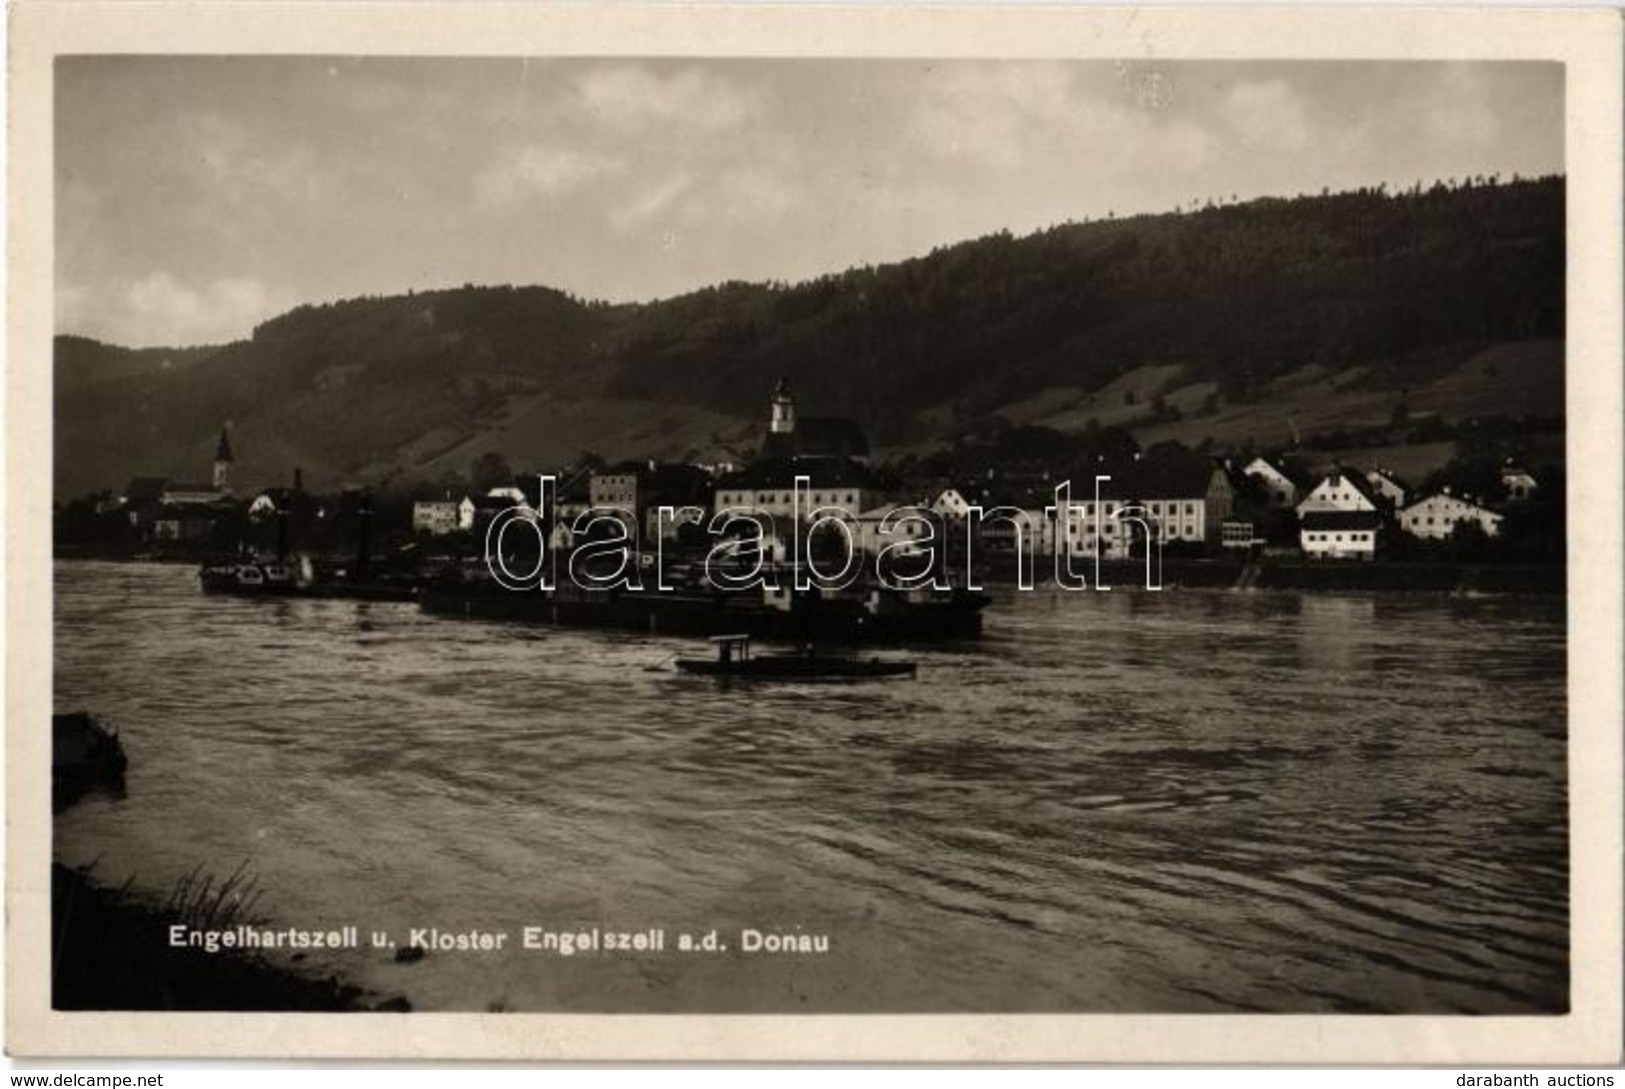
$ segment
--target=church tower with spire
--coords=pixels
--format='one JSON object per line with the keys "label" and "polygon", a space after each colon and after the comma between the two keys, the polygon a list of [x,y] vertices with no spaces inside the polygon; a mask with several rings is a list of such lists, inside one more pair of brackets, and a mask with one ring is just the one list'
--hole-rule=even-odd
{"label": "church tower with spire", "polygon": [[230,491],[229,482],[230,469],[234,460],[229,440],[227,429],[223,427],[219,437],[213,468],[213,483],[216,491],[225,492]]}
{"label": "church tower with spire", "polygon": [[787,378],[781,376],[772,396],[769,432],[775,434],[789,434],[795,430],[795,405],[794,398],[790,391]]}

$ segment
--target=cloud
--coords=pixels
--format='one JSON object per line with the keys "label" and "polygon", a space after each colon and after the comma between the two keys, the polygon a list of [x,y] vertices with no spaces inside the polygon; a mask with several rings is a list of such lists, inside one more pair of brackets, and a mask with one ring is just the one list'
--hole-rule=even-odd
{"label": "cloud", "polygon": [[510,205],[530,196],[554,197],[580,189],[590,183],[622,171],[625,165],[621,160],[595,152],[565,148],[531,146],[512,152],[477,176],[474,182],[475,198],[483,207]]}
{"label": "cloud", "polygon": [[921,95],[912,125],[914,140],[927,150],[948,158],[966,159],[1001,168],[1018,168],[1028,155],[1027,138],[1034,129],[1066,124],[1075,107],[1069,72],[1061,65],[1032,63],[1028,64],[947,68],[928,81]]}
{"label": "cloud", "polygon": [[55,330],[60,331],[90,329],[88,307],[90,292],[84,286],[68,282],[65,278],[59,276],[54,295],[55,315]]}
{"label": "cloud", "polygon": [[1023,63],[950,68],[928,82],[916,105],[909,132],[917,146],[957,167],[977,167],[999,174],[1012,184],[1045,189],[1057,208],[1126,186],[1142,189],[1173,176],[1190,176],[1209,164],[1215,141],[1206,129],[1170,109],[1171,83],[1159,73],[1122,70],[1115,81],[1083,82],[1074,67],[1055,63]]}
{"label": "cloud", "polygon": [[726,175],[718,181],[719,207],[723,214],[733,218],[757,217],[770,218],[786,214],[797,205],[799,197],[792,181],[779,172],[758,167],[750,167]]}
{"label": "cloud", "polygon": [[268,200],[285,201],[301,199],[310,203],[334,196],[324,164],[309,143],[299,139],[279,146],[256,133],[250,124],[210,111],[181,118],[177,143],[182,150],[175,165],[186,181],[203,180],[209,190],[224,200],[244,208],[264,207]]}
{"label": "cloud", "polygon": [[679,173],[666,181],[646,190],[631,200],[611,210],[608,214],[609,221],[616,230],[625,231],[642,224],[664,213],[691,188],[693,178],[686,173]]}
{"label": "cloud", "polygon": [[1310,140],[1311,130],[1304,105],[1294,90],[1283,80],[1276,79],[1259,82],[1241,82],[1232,87],[1224,96],[1221,108],[1222,115],[1232,130],[1245,144],[1296,151],[1306,148]]}
{"label": "cloud", "polygon": [[[1070,219],[1157,210],[1230,193],[1249,196],[1497,171],[1529,174],[1563,168],[1561,65],[921,60],[625,59],[65,57],[57,81],[55,230],[60,328],[127,343],[241,337],[280,302],[284,285],[302,302],[458,282],[541,282],[615,299],[651,298],[722,278],[809,275],[903,257],[1001,227],[1019,232]],[[659,260],[668,234],[686,241],[672,261]]]}
{"label": "cloud", "polygon": [[[274,291],[256,279],[244,277],[222,277],[197,286],[186,284],[164,270],[156,270],[129,285],[114,300],[102,323],[119,343],[130,345],[182,345],[223,342],[246,337],[255,324],[292,306],[293,300],[287,291]],[[93,303],[83,296],[65,301],[83,315]]]}
{"label": "cloud", "polygon": [[1467,65],[1451,65],[1442,69],[1432,91],[1433,107],[1421,112],[1420,127],[1430,140],[1446,146],[1491,147],[1499,140],[1501,127],[1488,82],[1483,73]]}
{"label": "cloud", "polygon": [[712,131],[735,128],[761,113],[761,99],[733,81],[691,68],[663,76],[642,68],[618,66],[591,71],[578,81],[576,92],[580,103],[594,119],[622,129],[648,126],[654,123],[693,127]]}

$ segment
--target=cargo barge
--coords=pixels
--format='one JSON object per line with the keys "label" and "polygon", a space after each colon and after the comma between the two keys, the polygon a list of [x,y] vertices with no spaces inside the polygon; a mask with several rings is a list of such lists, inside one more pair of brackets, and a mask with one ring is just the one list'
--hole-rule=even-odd
{"label": "cargo barge", "polygon": [[235,561],[203,565],[198,572],[199,585],[204,593],[256,598],[304,598],[410,602],[418,598],[419,581],[415,575],[403,572],[376,571],[358,572],[342,567],[279,561]]}
{"label": "cargo barge", "polygon": [[981,613],[990,600],[987,595],[962,589],[906,592],[874,585],[837,592],[770,590],[735,591],[693,586],[668,590],[639,589],[589,590],[567,583],[551,590],[509,590],[489,579],[450,579],[425,584],[418,598],[422,610],[433,615],[466,619],[517,621],[570,627],[605,628],[664,635],[712,636],[733,633],[780,641],[903,642],[976,639],[981,634]]}

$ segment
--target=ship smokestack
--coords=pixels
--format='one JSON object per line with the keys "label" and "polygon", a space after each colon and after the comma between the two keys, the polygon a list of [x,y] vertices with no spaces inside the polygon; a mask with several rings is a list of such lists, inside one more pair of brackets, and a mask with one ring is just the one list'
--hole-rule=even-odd
{"label": "ship smokestack", "polygon": [[358,538],[356,564],[358,574],[366,569],[369,561],[370,545],[370,527],[372,512],[370,493],[362,490],[357,497]]}
{"label": "ship smokestack", "polygon": [[290,497],[278,497],[275,510],[276,526],[276,558],[280,561],[284,561],[288,553],[289,539]]}

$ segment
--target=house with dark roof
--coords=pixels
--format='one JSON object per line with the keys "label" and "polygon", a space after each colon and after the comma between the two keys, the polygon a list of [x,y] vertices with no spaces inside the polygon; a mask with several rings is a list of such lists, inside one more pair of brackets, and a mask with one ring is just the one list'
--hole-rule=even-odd
{"label": "house with dark roof", "polygon": [[1394,473],[1381,467],[1367,471],[1365,475],[1373,496],[1385,505],[1390,510],[1399,510],[1405,506],[1407,498],[1413,494],[1411,488]]}
{"label": "house with dark roof", "polygon": [[163,476],[138,476],[131,479],[121,495],[109,508],[121,510],[143,540],[179,542],[203,540],[211,535],[217,522],[237,505],[229,488],[229,471],[233,457],[227,433],[223,428],[217,443],[211,483],[179,482]]}
{"label": "house with dark roof", "polygon": [[856,421],[841,417],[803,417],[797,421],[795,430],[790,432],[770,432],[764,436],[760,456],[777,459],[789,459],[836,456],[867,460],[870,455],[866,437]]}
{"label": "house with dark roof", "polygon": [[1098,510],[1092,483],[1083,497],[1075,486],[1071,507],[1061,531],[1072,555],[1113,559],[1131,557],[1147,535],[1164,544],[1179,543],[1210,549],[1219,546],[1223,522],[1234,511],[1235,487],[1225,465],[1205,456],[1188,453],[1170,453],[1142,458],[1109,473],[1110,479],[1101,483]]}
{"label": "house with dark roof", "polygon": [[1051,510],[1055,500],[1048,481],[1023,483],[995,475],[991,471],[985,479],[962,481],[937,488],[929,494],[928,508],[943,521],[945,529],[957,542],[972,507],[980,508],[982,513],[976,528],[975,547],[980,552],[1014,552],[1019,550],[1030,555],[1052,552],[1055,518]]}
{"label": "house with dark roof", "polygon": [[[786,379],[781,378],[771,397],[769,424],[758,455],[746,468],[725,474],[715,483],[714,510],[748,510],[780,517],[808,517],[815,509],[832,508],[852,519],[875,506],[881,496],[881,482],[866,464],[869,450],[865,435],[853,420],[834,417],[808,417],[800,415]],[[796,499],[796,478],[807,477],[806,493]]]}
{"label": "house with dark roof", "polygon": [[[693,465],[630,460],[621,462],[602,473],[593,474],[589,483],[589,495],[592,508],[620,511],[630,539],[647,542],[674,535],[679,520],[661,520],[660,508],[698,508],[709,513],[712,501],[713,479],[705,470]],[[679,521],[694,522],[699,521],[690,513]]]}
{"label": "house with dark roof", "polygon": [[131,526],[148,533],[159,511],[164,493],[168,485],[168,478],[152,476],[139,476],[131,479],[119,499],[118,505],[124,512]]}
{"label": "house with dark roof", "polygon": [[148,476],[139,476],[131,479],[123,493],[123,504],[130,509],[159,503],[168,485],[168,479],[164,477]]}
{"label": "house with dark roof", "polygon": [[1531,498],[1539,486],[1537,480],[1529,471],[1508,458],[1503,464],[1500,478],[1509,502],[1520,502]]}
{"label": "house with dark roof", "polygon": [[154,541],[198,541],[210,536],[217,520],[234,505],[231,495],[201,483],[177,483],[172,481],[166,483],[158,504],[151,514],[150,535]]}
{"label": "house with dark roof", "polygon": [[173,507],[190,506],[213,506],[229,499],[228,495],[215,488],[212,484],[177,482],[171,481],[166,483],[161,501],[164,505]]}
{"label": "house with dark roof", "polygon": [[1258,481],[1261,486],[1267,506],[1272,509],[1295,508],[1312,482],[1296,463],[1285,458],[1260,456],[1253,459],[1242,469],[1242,473]]}
{"label": "house with dark roof", "polygon": [[881,491],[880,481],[866,465],[854,459],[843,457],[758,459],[744,469],[727,475],[716,483],[715,510],[748,509],[776,516],[789,517],[798,510],[795,495],[796,479],[803,476],[808,479],[798,512],[804,518],[819,508],[834,508],[854,517],[875,505]]}

